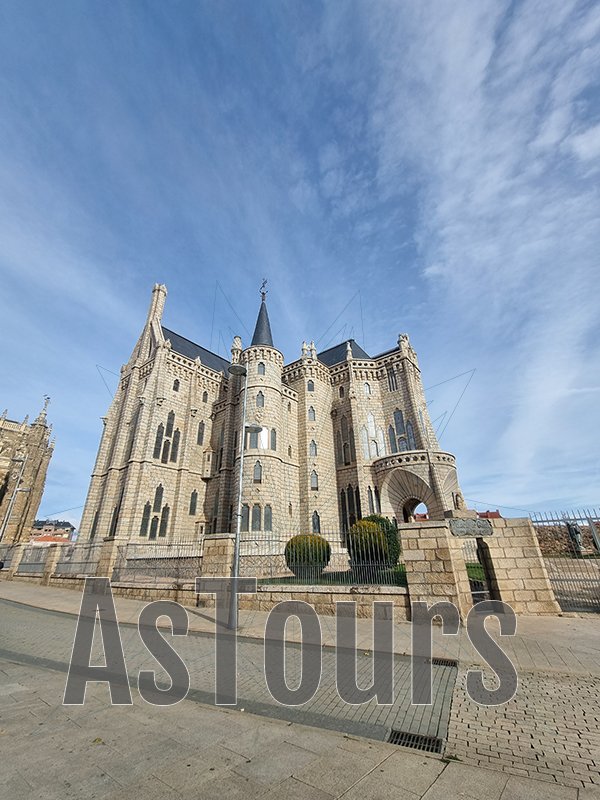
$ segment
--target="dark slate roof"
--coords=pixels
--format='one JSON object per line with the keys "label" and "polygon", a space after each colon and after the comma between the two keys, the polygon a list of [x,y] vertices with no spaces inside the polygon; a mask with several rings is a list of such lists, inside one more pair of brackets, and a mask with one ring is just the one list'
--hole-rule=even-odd
{"label": "dark slate roof", "polygon": [[[317,355],[318,360],[330,367],[342,362],[346,360],[347,341],[337,345],[322,352]],[[371,358],[353,339],[349,339],[353,358],[361,360],[370,360]]]}
{"label": "dark slate roof", "polygon": [[262,300],[251,345],[252,346],[263,345],[273,347],[273,343],[271,329],[265,301]]}
{"label": "dark slate roof", "polygon": [[198,356],[203,365],[217,372],[227,372],[229,361],[215,354],[195,343],[164,327],[161,328],[165,339],[171,340],[172,350],[194,361]]}

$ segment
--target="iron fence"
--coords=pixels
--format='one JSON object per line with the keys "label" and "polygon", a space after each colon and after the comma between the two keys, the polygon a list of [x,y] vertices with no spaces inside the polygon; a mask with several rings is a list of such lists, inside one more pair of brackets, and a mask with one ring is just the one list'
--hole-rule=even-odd
{"label": "iron fence", "polygon": [[10,568],[12,561],[15,548],[14,544],[6,544],[4,545],[0,544],[0,563],[2,566],[1,568],[6,570]]}
{"label": "iron fence", "polygon": [[597,509],[585,509],[567,512],[531,514],[531,521],[536,531],[542,554],[556,598],[563,611],[577,611],[600,612],[600,515]]}
{"label": "iron fence", "polygon": [[152,585],[166,585],[183,582],[191,582],[201,574],[202,560],[202,541],[158,542],[137,544],[129,543],[119,546],[117,558],[112,576],[112,581]]}
{"label": "iron fence", "polygon": [[92,543],[82,542],[62,546],[60,556],[53,573],[58,575],[89,576],[95,576],[102,548],[102,542]]}
{"label": "iron fence", "polygon": [[[406,575],[404,565],[399,557],[399,544],[395,551],[388,546],[384,533],[364,538],[359,544],[338,531],[307,535],[260,531],[242,532],[240,546],[240,576],[257,577],[259,584],[304,585],[353,585],[406,586]],[[395,533],[396,541],[399,542],[397,530]]]}
{"label": "iron fence", "polygon": [[463,555],[469,581],[473,603],[476,603],[491,599],[490,581],[490,577],[486,568],[485,560],[482,556],[481,548],[476,538],[466,538],[463,543]]}
{"label": "iron fence", "polygon": [[17,568],[16,574],[34,574],[43,573],[49,551],[48,546],[38,545],[29,545],[24,548],[22,556]]}

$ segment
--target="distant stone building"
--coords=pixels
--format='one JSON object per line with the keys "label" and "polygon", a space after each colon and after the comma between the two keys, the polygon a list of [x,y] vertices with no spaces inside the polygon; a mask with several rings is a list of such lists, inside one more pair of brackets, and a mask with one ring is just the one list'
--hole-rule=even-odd
{"label": "distant stone building", "polygon": [[76,528],[69,521],[55,520],[35,520],[31,533],[32,539],[42,536],[49,536],[61,539],[68,540],[72,538]]}
{"label": "distant stone building", "polygon": [[8,419],[6,410],[0,417],[0,538],[3,544],[29,540],[34,522],[43,494],[48,466],[53,452],[54,444],[50,442],[51,428],[47,423],[47,397],[43,409],[33,423],[29,424],[27,416],[23,422],[18,422]]}
{"label": "distant stone building", "polygon": [[377,511],[401,521],[411,520],[419,503],[425,504],[430,519],[443,518],[445,511],[464,508],[453,455],[441,451],[428,414],[417,357],[406,334],[400,335],[394,348],[371,358],[353,339],[318,353],[313,343],[302,345],[300,358],[288,364],[273,343],[264,292],[252,341],[244,348],[239,337],[234,337],[230,362],[161,325],[167,291],[164,285],[155,285],[146,324],[127,364],[122,367],[118,389],[107,415],[81,523],[80,541],[108,535],[138,541],[200,538],[204,533],[234,531],[238,488],[239,451],[244,379],[227,372],[231,362],[247,367],[247,422],[260,429],[245,434],[242,530],[274,532],[285,538],[297,532],[320,531],[340,534],[361,517]]}

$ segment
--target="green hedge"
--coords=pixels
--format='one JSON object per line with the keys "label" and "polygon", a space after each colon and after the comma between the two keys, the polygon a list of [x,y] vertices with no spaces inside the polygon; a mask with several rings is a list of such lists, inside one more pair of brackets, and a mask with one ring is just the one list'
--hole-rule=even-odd
{"label": "green hedge", "polygon": [[292,537],[287,543],[285,549],[285,558],[288,568],[298,577],[305,579],[317,579],[329,562],[331,555],[331,547],[325,538],[316,534],[301,534]]}
{"label": "green hedge", "polygon": [[400,551],[397,529],[394,524],[381,515],[371,515],[355,523],[350,530],[348,536],[348,547],[351,565],[355,568],[362,566],[379,566],[394,567],[398,562]]}

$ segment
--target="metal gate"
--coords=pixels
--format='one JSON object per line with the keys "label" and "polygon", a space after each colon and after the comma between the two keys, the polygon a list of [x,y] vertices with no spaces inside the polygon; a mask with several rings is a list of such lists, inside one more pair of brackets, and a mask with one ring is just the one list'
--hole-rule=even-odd
{"label": "metal gate", "polygon": [[473,537],[465,540],[463,544],[463,554],[470,584],[473,603],[478,603],[485,600],[494,599],[493,593],[491,589],[490,561],[487,555],[486,546],[482,539]]}
{"label": "metal gate", "polygon": [[600,515],[595,508],[568,512],[531,514],[531,521],[536,531],[543,557],[556,598],[563,611],[593,612],[600,613]]}

